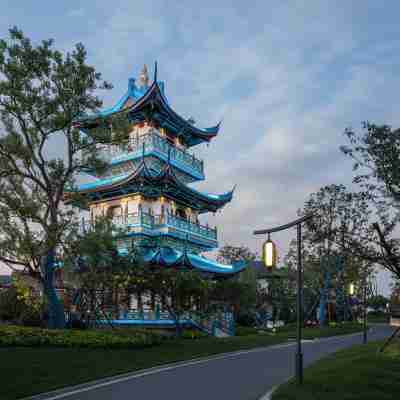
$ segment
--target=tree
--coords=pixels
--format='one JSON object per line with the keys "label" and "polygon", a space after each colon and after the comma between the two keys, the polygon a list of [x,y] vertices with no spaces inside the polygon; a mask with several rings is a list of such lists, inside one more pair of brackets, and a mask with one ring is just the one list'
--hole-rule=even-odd
{"label": "tree", "polygon": [[[363,192],[357,193],[349,192],[344,185],[337,185],[333,184],[320,188],[316,193],[312,193],[299,213],[301,215],[314,214],[313,218],[304,224],[303,242],[304,274],[304,287],[309,291],[310,297],[314,292],[320,299],[320,322],[324,324],[325,307],[330,285],[335,285],[338,297],[344,295],[344,288],[351,282],[360,281],[363,270],[371,272],[372,264],[361,260],[361,256],[373,251],[373,230],[370,223],[371,211],[369,199]],[[337,302],[344,306],[343,299]]]}
{"label": "tree", "polygon": [[208,296],[209,284],[202,276],[200,272],[175,269],[170,269],[159,267],[150,267],[141,273],[136,271],[135,276],[145,282],[145,287],[148,294],[154,296],[157,301],[163,305],[175,322],[176,332],[177,336],[181,336],[182,330],[181,320],[184,314],[193,311],[194,305],[203,303]]}
{"label": "tree", "polygon": [[389,299],[384,296],[380,295],[372,295],[368,300],[368,301],[367,305],[375,309],[376,310],[378,310],[382,308],[386,308],[387,303],[389,303]]}
{"label": "tree", "polygon": [[86,299],[80,304],[84,310],[79,310],[82,318],[89,323],[94,320],[100,309],[111,305],[117,318],[119,314],[119,306],[121,302],[120,294],[124,292],[131,274],[135,270],[138,263],[134,250],[128,248],[126,252],[121,252],[118,248],[118,237],[124,235],[124,231],[116,228],[108,217],[102,218],[98,217],[93,223],[88,230],[76,236],[75,240],[69,243],[64,259],[64,280],[67,285],[76,290]]}
{"label": "tree", "polygon": [[[53,40],[46,40],[35,46],[18,28],[11,28],[9,40],[0,40],[0,260],[12,268],[23,268],[42,283],[49,306],[49,328],[62,328],[65,323],[63,305],[58,299],[53,286],[53,280],[56,252],[61,250],[76,233],[77,226],[73,211],[62,204],[67,187],[73,188],[76,175],[89,169],[101,172],[105,165],[100,159],[96,150],[96,143],[110,140],[110,129],[108,121],[101,122],[98,128],[81,135],[73,123],[88,112],[96,112],[102,103],[95,93],[97,89],[110,87],[95,69],[86,63],[87,54],[83,44],[77,44],[72,52],[65,55],[53,48]],[[55,146],[66,151],[55,154]],[[84,158],[79,155],[83,150],[89,155]]]}
{"label": "tree", "polygon": [[392,304],[400,305],[400,280],[396,279],[393,283],[391,289],[391,295],[390,300]]}
{"label": "tree", "polygon": [[245,246],[237,246],[225,245],[219,249],[217,259],[220,263],[233,264],[236,262],[245,261],[248,266],[237,276],[217,282],[212,293],[212,298],[216,301],[223,302],[232,306],[237,319],[241,313],[242,320],[249,319],[248,315],[253,313],[257,302],[257,280],[256,271],[251,266],[251,262],[255,260],[256,254]]}
{"label": "tree", "polygon": [[219,249],[217,257],[217,261],[223,263],[228,264],[232,264],[235,262],[244,260],[248,262],[252,261],[256,258],[256,254],[249,249],[248,247],[244,246],[237,246],[225,245]]}
{"label": "tree", "polygon": [[356,132],[351,129],[346,129],[344,133],[350,144],[341,147],[341,151],[354,161],[353,168],[355,175],[353,181],[361,186],[371,202],[375,207],[376,222],[372,225],[375,231],[374,242],[379,250],[373,248],[363,254],[363,258],[379,264],[400,278],[400,240],[393,236],[400,219],[400,209],[399,205],[400,195],[400,129],[393,129],[387,125],[378,125],[365,122],[362,126],[362,132]]}

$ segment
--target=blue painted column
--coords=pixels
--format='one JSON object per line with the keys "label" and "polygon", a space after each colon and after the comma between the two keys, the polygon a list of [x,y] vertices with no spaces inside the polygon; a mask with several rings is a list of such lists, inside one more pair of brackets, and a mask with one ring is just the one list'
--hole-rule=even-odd
{"label": "blue painted column", "polygon": [[44,287],[44,291],[48,301],[48,306],[49,318],[48,325],[50,329],[61,329],[65,328],[66,321],[65,320],[64,308],[63,304],[58,297],[54,287],[55,253],[54,249],[50,249],[48,253],[43,262],[43,267],[44,279],[43,283]]}

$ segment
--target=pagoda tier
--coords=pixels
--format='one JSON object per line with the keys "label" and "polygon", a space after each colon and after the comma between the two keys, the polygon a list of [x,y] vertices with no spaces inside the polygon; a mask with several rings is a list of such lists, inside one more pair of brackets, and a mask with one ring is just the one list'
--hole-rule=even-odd
{"label": "pagoda tier", "polygon": [[200,129],[192,124],[190,119],[186,119],[182,117],[171,108],[165,96],[164,89],[164,83],[157,80],[157,67],[156,65],[154,80],[150,86],[147,86],[148,78],[142,79],[142,83],[138,86],[133,78],[129,79],[128,91],[114,107],[91,116],[85,116],[76,121],[75,125],[84,131],[96,126],[100,120],[106,117],[110,117],[114,114],[122,111],[127,112],[130,120],[134,123],[150,120],[161,128],[165,128],[171,134],[180,138],[187,148],[204,142],[208,142],[218,134],[220,124],[209,128]]}
{"label": "pagoda tier", "polygon": [[234,189],[228,192],[221,194],[207,194],[194,189],[186,185],[178,178],[168,159],[163,168],[159,171],[147,165],[146,158],[142,157],[140,164],[133,172],[129,172],[121,175],[103,179],[98,179],[94,182],[79,185],[75,192],[86,198],[89,202],[109,200],[118,197],[136,194],[142,194],[146,197],[153,198],[157,198],[163,196],[177,202],[198,212],[199,214],[207,212],[215,212],[232,200]]}

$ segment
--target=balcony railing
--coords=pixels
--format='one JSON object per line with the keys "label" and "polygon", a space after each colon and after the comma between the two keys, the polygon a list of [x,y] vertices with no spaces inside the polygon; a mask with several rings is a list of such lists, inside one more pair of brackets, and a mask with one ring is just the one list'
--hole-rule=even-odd
{"label": "balcony railing", "polygon": [[100,158],[107,162],[115,162],[122,161],[136,153],[140,155],[143,151],[148,152],[153,151],[161,153],[164,157],[168,157],[168,152],[170,155],[170,160],[175,161],[185,167],[193,170],[202,175],[204,174],[204,167],[203,160],[199,160],[192,154],[171,144],[164,138],[160,136],[156,130],[154,130],[144,135],[138,136],[135,138],[131,138],[126,142],[120,145],[107,145],[99,150],[98,148]]}
{"label": "balcony railing", "polygon": [[[217,229],[191,222],[167,213],[163,215],[153,215],[143,212],[138,213],[130,213],[126,215],[114,216],[112,220],[113,224],[118,228],[127,229],[131,227],[142,227],[154,230],[159,230],[165,227],[169,228],[173,228],[183,233],[198,236],[211,241],[217,241]],[[84,220],[82,228],[85,230],[89,230],[92,225],[90,220]]]}

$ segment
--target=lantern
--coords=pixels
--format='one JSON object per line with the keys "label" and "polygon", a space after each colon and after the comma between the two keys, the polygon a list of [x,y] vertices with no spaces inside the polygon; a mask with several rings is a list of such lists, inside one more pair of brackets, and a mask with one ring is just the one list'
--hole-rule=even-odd
{"label": "lantern", "polygon": [[275,243],[271,240],[269,236],[268,235],[268,240],[263,244],[262,251],[262,259],[264,263],[265,266],[270,269],[275,268],[277,259],[277,252]]}
{"label": "lantern", "polygon": [[355,291],[355,287],[354,283],[350,283],[349,288],[349,293],[352,297],[354,295]]}

